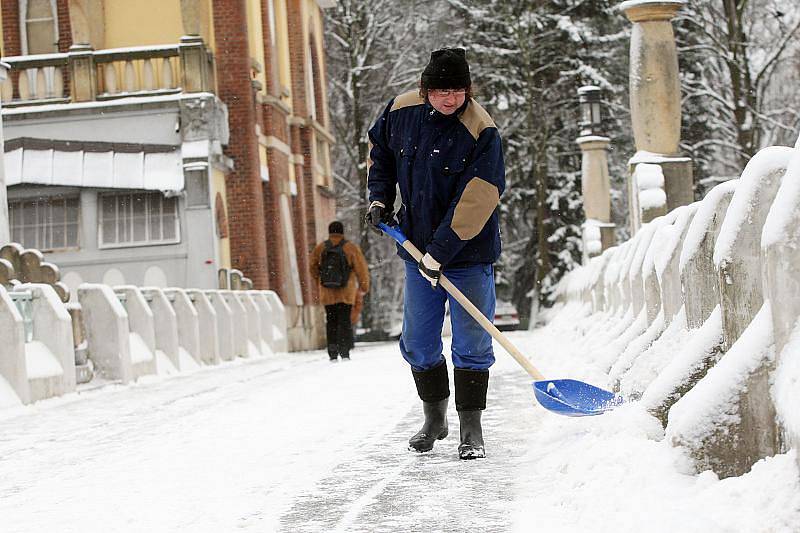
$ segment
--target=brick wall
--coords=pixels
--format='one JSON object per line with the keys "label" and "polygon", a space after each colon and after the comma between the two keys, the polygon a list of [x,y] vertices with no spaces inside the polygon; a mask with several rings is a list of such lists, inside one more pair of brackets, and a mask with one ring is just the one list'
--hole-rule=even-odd
{"label": "brick wall", "polygon": [[225,153],[234,160],[234,170],[226,176],[226,182],[232,266],[239,269],[254,282],[255,289],[269,288],[265,224],[264,197],[259,169],[258,142],[255,130],[256,105],[251,82],[245,0],[214,0],[213,5],[214,27],[217,47],[216,54],[218,96],[228,106],[230,139]]}
{"label": "brick wall", "polygon": [[6,0],[1,2],[2,6],[3,47],[3,56],[14,56],[21,55],[21,37],[19,25],[19,2],[15,0],[12,1]]}
{"label": "brick wall", "polygon": [[58,34],[59,32],[58,49],[59,52],[67,52],[72,44],[72,38],[69,11],[69,0],[57,0],[56,7],[57,5]]}

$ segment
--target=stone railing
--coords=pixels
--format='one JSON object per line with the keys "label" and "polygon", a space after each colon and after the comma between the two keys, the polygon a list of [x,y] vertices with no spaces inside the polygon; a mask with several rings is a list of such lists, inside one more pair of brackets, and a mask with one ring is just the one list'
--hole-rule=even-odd
{"label": "stone railing", "polygon": [[240,278],[236,283],[242,290],[204,290],[83,284],[78,288],[77,303],[67,303],[69,292],[58,279],[58,268],[42,261],[36,250],[24,250],[20,245],[10,244],[0,250],[0,273],[5,275],[0,287],[0,380],[6,381],[21,404],[73,392],[77,385],[91,381],[128,383],[146,375],[169,375],[242,357],[260,357],[288,350],[286,310],[274,291],[250,290]]}
{"label": "stone railing", "polygon": [[182,37],[180,44],[99,50],[78,46],[72,47],[68,53],[6,57],[2,59],[11,67],[7,80],[3,82],[0,96],[5,107],[54,103],[83,102],[134,96],[148,96],[181,92],[215,92],[214,57],[199,37]]}
{"label": "stone railing", "polygon": [[587,349],[586,364],[597,365],[610,376],[608,385],[643,406],[662,421],[671,444],[687,448],[699,470],[712,469],[722,476],[742,475],[758,460],[800,445],[800,386],[800,247],[800,148],[770,147],[753,156],[739,179],[717,185],[702,201],[676,209],[643,225],[631,240],[607,250],[563,278],[548,328],[560,328]]}

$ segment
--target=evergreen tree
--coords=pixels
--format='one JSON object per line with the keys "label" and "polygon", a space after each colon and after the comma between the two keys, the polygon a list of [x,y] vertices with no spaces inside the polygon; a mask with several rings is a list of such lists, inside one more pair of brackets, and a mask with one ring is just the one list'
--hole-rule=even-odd
{"label": "evergreen tree", "polygon": [[[516,2],[497,0],[449,0],[469,33],[463,38],[470,51],[469,59],[474,68],[478,99],[488,107],[503,136],[507,174],[507,189],[501,203],[503,226],[504,252],[498,267],[498,293],[515,303],[523,320],[527,318],[532,295],[537,303],[548,305],[557,282],[564,273],[579,264],[581,257],[581,225],[583,218],[580,185],[580,151],[575,141],[578,136],[578,113],[577,88],[589,82],[604,89],[611,109],[626,108],[626,37],[624,21],[607,1],[555,0],[523,0]],[[608,120],[609,134],[623,131],[616,119]],[[611,155],[612,165],[619,165],[617,153],[633,154],[626,149]]]}

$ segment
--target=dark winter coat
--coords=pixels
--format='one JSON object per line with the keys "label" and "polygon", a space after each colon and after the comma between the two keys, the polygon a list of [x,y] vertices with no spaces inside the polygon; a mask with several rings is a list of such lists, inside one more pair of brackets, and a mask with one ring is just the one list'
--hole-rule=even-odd
{"label": "dark winter coat", "polygon": [[[343,246],[343,250],[351,269],[347,285],[340,288],[330,288],[322,286],[320,282],[320,267],[322,252],[326,246],[324,241],[318,244],[311,253],[310,262],[311,275],[318,283],[320,302],[322,306],[340,303],[352,305],[356,302],[357,292],[368,293],[370,286],[369,268],[363,253],[358,245],[348,240]],[[334,246],[339,244],[343,238],[342,234],[331,233],[328,238]]]}
{"label": "dark winter coat", "polygon": [[[369,201],[379,201],[389,207],[393,206],[398,185],[403,203],[396,214],[402,231],[416,247],[427,252],[445,267],[497,261],[501,248],[497,205],[505,187],[505,174],[500,135],[490,116],[478,103],[470,99],[453,115],[444,115],[435,110],[416,90],[396,97],[391,101],[368,133],[371,145],[368,166]],[[408,261],[413,260],[402,248],[398,248],[399,255]]]}

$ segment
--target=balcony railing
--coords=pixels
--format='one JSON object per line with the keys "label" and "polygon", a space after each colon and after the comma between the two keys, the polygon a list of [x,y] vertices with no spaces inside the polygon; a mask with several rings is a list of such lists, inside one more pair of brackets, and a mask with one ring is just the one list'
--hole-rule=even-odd
{"label": "balcony railing", "polygon": [[67,53],[7,57],[2,60],[11,66],[8,78],[3,82],[0,91],[3,107],[56,103],[85,102],[135,96],[148,96],[184,92],[215,92],[214,57],[199,37],[182,37],[180,44],[110,49],[95,51],[88,48],[74,47]]}

